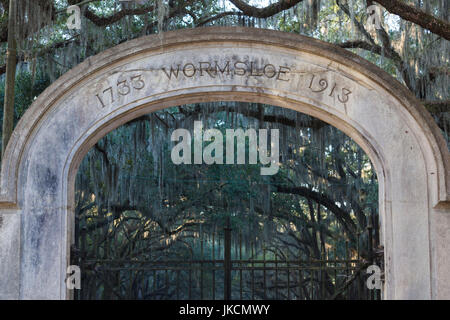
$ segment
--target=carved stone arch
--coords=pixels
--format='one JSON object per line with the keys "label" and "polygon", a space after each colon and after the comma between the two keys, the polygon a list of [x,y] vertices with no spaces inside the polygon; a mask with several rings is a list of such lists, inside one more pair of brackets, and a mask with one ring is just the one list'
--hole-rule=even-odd
{"label": "carved stone arch", "polygon": [[124,123],[143,114],[167,107],[188,103],[214,101],[243,101],[264,103],[293,109],[319,118],[338,128],[354,139],[367,153],[375,165],[379,181],[379,205],[383,243],[385,247],[385,278],[384,297],[388,299],[413,299],[450,298],[450,156],[444,139],[430,115],[406,88],[380,69],[354,54],[329,44],[302,36],[267,30],[225,27],[221,28],[205,28],[177,31],[132,40],[90,58],[61,77],[40,95],[19,122],[7,147],[2,164],[0,184],[0,298],[25,299],[65,299],[69,297],[65,284],[69,247],[72,240],[74,181],[78,166],[89,148],[105,134]]}

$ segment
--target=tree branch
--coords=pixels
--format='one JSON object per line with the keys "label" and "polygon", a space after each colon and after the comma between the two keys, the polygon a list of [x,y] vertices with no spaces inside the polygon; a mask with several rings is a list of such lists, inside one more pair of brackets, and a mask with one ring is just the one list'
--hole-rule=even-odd
{"label": "tree branch", "polygon": [[444,38],[447,40],[450,40],[450,23],[446,21],[442,20],[415,7],[408,4],[403,1],[395,0],[373,0],[383,6],[388,11],[393,14],[395,14],[406,20],[414,23],[430,31],[431,32]]}
{"label": "tree branch", "polygon": [[376,44],[374,39],[367,31],[363,25],[354,17],[350,14],[350,10],[347,4],[343,4],[340,0],[336,0],[337,5],[341,8],[352,21],[360,32],[368,39],[369,43],[362,41],[356,41],[344,43],[345,47],[343,48],[359,48],[371,51],[380,55],[383,54],[388,58],[392,60],[396,66],[397,69],[402,76],[406,86],[413,92],[417,92],[415,86],[411,82],[407,71],[409,66],[404,62],[400,56],[391,45],[390,38],[386,31],[382,28],[377,30],[377,34],[381,41],[383,46],[382,47]]}
{"label": "tree branch", "polygon": [[150,12],[155,10],[155,6],[151,5],[150,7],[123,9],[115,13],[111,16],[103,17],[97,15],[92,11],[88,7],[84,14],[86,18],[93,22],[97,26],[102,27],[116,22],[129,15],[142,15]]}
{"label": "tree branch", "polygon": [[443,101],[424,101],[422,102],[430,113],[435,114],[439,113],[448,112],[450,111],[450,100],[445,100]]}
{"label": "tree branch", "polygon": [[379,55],[381,55],[383,50],[379,45],[369,43],[365,41],[361,40],[357,40],[353,41],[348,41],[343,43],[337,44],[339,47],[347,49],[353,49],[357,48],[367,50]]}
{"label": "tree branch", "polygon": [[197,27],[199,27],[211,22],[215,21],[227,16],[241,16],[245,15],[245,14],[241,12],[227,11],[228,12],[223,12],[211,17],[206,17],[200,18],[198,22],[196,24]]}
{"label": "tree branch", "polygon": [[279,185],[275,185],[276,192],[294,194],[302,196],[312,200],[322,205],[327,208],[336,215],[337,218],[344,222],[343,225],[345,229],[349,232],[349,235],[355,235],[357,229],[355,224],[351,218],[349,213],[338,206],[336,204],[333,200],[329,198],[324,194],[314,191],[305,187],[291,187]]}
{"label": "tree branch", "polygon": [[[62,48],[69,44],[69,43],[73,42],[77,40],[78,35],[75,36],[69,39],[61,41],[62,42],[57,42],[48,47],[44,48],[43,48],[37,53],[36,57],[40,57],[56,49]],[[23,54],[18,54],[17,57],[17,63],[23,62],[25,58]],[[0,65],[0,76],[6,72],[6,65]]]}
{"label": "tree branch", "polygon": [[373,38],[365,28],[361,22],[357,20],[355,16],[351,14],[350,9],[347,3],[342,3],[341,0],[336,0],[336,3],[343,12],[351,19],[353,23],[361,34],[364,35],[371,44],[375,45],[375,42]]}
{"label": "tree branch", "polygon": [[[248,117],[254,118],[259,120],[262,122],[266,122],[282,124],[286,126],[292,127],[296,127],[296,119],[291,119],[282,115],[277,115],[265,114],[261,115],[258,111],[254,110],[247,110],[244,112],[240,111],[238,108],[234,108],[226,106],[222,106],[212,110],[215,112],[225,112],[238,113]],[[318,119],[314,118],[308,121],[308,123],[301,123],[300,125],[301,127],[314,128],[318,129],[326,125],[326,123]],[[201,111],[201,106],[197,105],[192,111],[181,111],[186,118],[198,115]]]}
{"label": "tree branch", "polygon": [[230,0],[234,5],[246,15],[250,17],[263,18],[267,18],[272,16],[280,12],[288,9],[295,6],[304,0],[281,0],[275,3],[269,5],[263,8],[259,8],[249,5],[245,2],[241,0]]}

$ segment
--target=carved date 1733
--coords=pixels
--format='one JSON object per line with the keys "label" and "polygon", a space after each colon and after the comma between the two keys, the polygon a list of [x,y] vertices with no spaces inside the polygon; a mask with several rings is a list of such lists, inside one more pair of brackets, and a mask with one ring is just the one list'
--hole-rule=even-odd
{"label": "carved date 1733", "polygon": [[[160,68],[169,81],[176,81],[183,77],[187,78],[207,76],[214,78],[226,76],[249,77],[261,77],[278,81],[288,82],[292,80],[293,74],[290,67],[270,64],[261,65],[256,62],[252,61],[245,62],[241,61],[225,61],[221,63],[213,62],[200,62],[194,63],[190,62]],[[114,86],[110,86],[95,95],[99,103],[101,108],[103,108],[115,102],[119,96],[125,96],[129,94],[134,90],[141,90],[146,86],[145,77],[141,74],[120,78]],[[308,88],[312,93],[322,93],[332,97],[337,97],[338,101],[344,104],[349,101],[349,97],[352,92],[348,89],[339,85],[335,82],[330,82],[325,78],[319,78],[314,74],[306,74],[306,76],[311,77]]]}
{"label": "carved date 1733", "polygon": [[[145,83],[143,79],[142,80],[142,75],[136,75],[130,77],[128,82],[128,79],[118,80],[114,91],[112,86],[109,87],[103,90],[102,94],[105,95],[108,91],[110,96],[109,102],[112,104],[115,100],[115,98],[118,94],[123,96],[127,95],[131,92],[131,88],[138,90],[140,90],[145,87]],[[106,106],[104,101],[97,92],[96,96],[101,105],[102,109]]]}

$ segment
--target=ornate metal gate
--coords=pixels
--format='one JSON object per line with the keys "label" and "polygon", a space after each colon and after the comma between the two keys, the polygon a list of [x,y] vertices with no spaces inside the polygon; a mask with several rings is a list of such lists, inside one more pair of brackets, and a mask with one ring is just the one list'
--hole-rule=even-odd
{"label": "ornate metal gate", "polygon": [[382,266],[383,252],[374,250],[373,228],[369,225],[366,231],[367,239],[367,250],[359,246],[362,234],[358,234],[356,250],[350,250],[348,241],[345,242],[344,255],[339,255],[335,247],[321,250],[321,258],[304,260],[295,258],[288,252],[279,252],[264,243],[251,243],[250,247],[243,245],[241,233],[234,233],[228,221],[221,234],[212,233],[208,238],[202,234],[198,234],[200,255],[196,257],[191,253],[191,257],[170,260],[140,259],[119,260],[97,259],[86,255],[86,228],[82,229],[78,240],[79,248],[72,247],[72,263],[80,266],[82,275],[81,290],[76,290],[74,299],[208,299],[212,300],[221,299],[257,300],[262,299],[292,300],[335,299],[381,299],[381,290],[369,290],[366,284],[368,276],[366,272],[368,266],[374,264]]}

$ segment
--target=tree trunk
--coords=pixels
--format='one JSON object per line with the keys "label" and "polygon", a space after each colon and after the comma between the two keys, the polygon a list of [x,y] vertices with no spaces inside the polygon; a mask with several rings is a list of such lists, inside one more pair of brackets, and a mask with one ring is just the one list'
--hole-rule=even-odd
{"label": "tree trunk", "polygon": [[10,0],[8,17],[8,44],[6,66],[5,93],[4,105],[3,120],[2,143],[2,159],[5,152],[7,144],[11,136],[13,130],[14,112],[14,88],[15,84],[16,62],[16,41],[14,32],[16,0]]}

